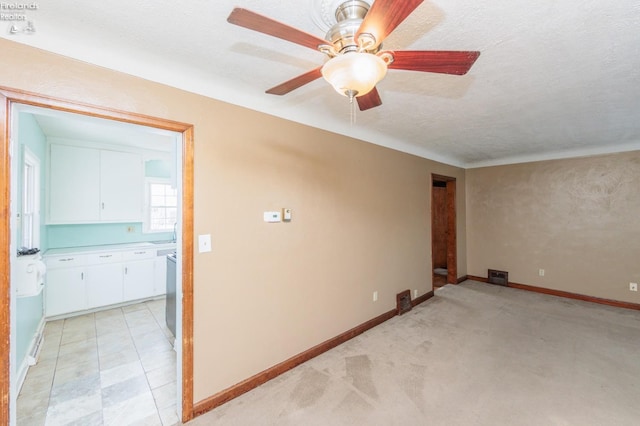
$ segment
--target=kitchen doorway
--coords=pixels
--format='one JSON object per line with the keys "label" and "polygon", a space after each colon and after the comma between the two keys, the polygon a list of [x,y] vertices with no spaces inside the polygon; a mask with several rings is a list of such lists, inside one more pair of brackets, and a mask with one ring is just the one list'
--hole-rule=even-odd
{"label": "kitchen doorway", "polygon": [[431,196],[432,212],[432,276],[434,289],[441,287],[448,283],[457,284],[457,249],[456,226],[456,178],[432,174],[432,192]]}
{"label": "kitchen doorway", "polygon": [[3,228],[0,234],[0,253],[3,264],[0,280],[0,335],[11,337],[0,342],[0,396],[0,424],[15,424],[17,391],[18,384],[16,352],[17,312],[17,299],[10,272],[15,269],[18,248],[17,223],[18,219],[17,196],[20,192],[18,185],[18,171],[22,167],[17,162],[20,147],[18,134],[20,111],[38,109],[55,114],[75,114],[85,123],[92,120],[112,123],[116,129],[128,126],[136,126],[160,133],[175,135],[174,152],[179,204],[176,230],[177,272],[178,288],[182,290],[182,304],[177,305],[176,351],[177,355],[176,374],[176,406],[178,417],[187,422],[192,417],[193,395],[193,362],[192,358],[193,310],[192,289],[193,249],[193,129],[191,125],[135,114],[78,104],[7,89],[0,89],[0,95],[3,99],[0,108],[3,130],[0,134],[0,157],[3,164],[0,188],[5,195],[0,202],[0,218]]}

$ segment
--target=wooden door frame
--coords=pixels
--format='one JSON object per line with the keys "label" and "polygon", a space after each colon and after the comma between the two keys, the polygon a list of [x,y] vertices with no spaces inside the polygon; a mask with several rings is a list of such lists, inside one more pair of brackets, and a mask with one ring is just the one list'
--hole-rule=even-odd
{"label": "wooden door frame", "polygon": [[[456,178],[436,174],[432,174],[431,185],[431,198],[432,208],[431,206],[432,223],[435,210],[433,204],[433,186],[434,182],[444,182],[446,185],[446,196],[447,228],[447,283],[457,284],[457,237],[456,200]],[[433,233],[432,235],[432,272],[433,270]]]}
{"label": "wooden door frame", "polygon": [[183,306],[182,317],[182,421],[187,422],[193,418],[193,220],[194,183],[193,179],[194,157],[193,153],[194,139],[194,125],[70,101],[0,86],[0,263],[0,424],[10,424],[10,385],[10,337],[11,325],[10,300],[11,295],[10,274],[10,251],[11,233],[10,224],[11,208],[10,204],[11,188],[11,160],[10,156],[12,112],[12,104],[23,104],[156,128],[181,133],[182,137],[182,277]]}

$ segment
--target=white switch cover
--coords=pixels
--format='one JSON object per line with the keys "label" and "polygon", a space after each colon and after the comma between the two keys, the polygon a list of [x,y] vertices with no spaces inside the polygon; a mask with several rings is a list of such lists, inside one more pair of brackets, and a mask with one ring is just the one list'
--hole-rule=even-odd
{"label": "white switch cover", "polygon": [[264,221],[270,223],[281,222],[281,212],[277,211],[270,211],[268,212],[264,212]]}
{"label": "white switch cover", "polygon": [[199,253],[210,252],[211,252],[211,237],[210,233],[205,235],[199,235],[198,237],[199,249]]}

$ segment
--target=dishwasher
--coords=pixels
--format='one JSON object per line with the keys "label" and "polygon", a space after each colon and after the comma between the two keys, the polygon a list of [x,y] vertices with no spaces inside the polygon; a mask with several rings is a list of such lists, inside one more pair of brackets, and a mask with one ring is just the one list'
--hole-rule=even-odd
{"label": "dishwasher", "polygon": [[166,296],[165,317],[167,326],[174,336],[176,336],[176,306],[177,302],[176,279],[177,279],[176,272],[176,252],[167,255],[166,286]]}

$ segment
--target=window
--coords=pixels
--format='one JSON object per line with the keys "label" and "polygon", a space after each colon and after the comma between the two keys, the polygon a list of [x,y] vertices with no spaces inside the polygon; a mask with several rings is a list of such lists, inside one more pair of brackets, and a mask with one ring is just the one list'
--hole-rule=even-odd
{"label": "window", "polygon": [[152,181],[148,181],[148,205],[149,207],[147,221],[147,232],[173,232],[175,223],[177,222],[177,189],[172,187],[170,183],[166,182]]}
{"label": "window", "polygon": [[21,218],[21,241],[20,246],[26,248],[38,248],[40,244],[40,161],[25,145],[23,153],[22,199]]}

